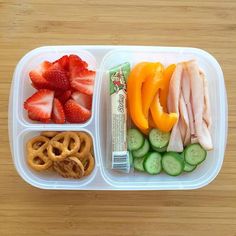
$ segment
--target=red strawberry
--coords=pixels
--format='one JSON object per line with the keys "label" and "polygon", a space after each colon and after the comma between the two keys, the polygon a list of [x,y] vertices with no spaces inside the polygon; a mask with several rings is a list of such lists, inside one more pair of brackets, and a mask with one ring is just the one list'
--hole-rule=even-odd
{"label": "red strawberry", "polygon": [[68,90],[70,87],[70,85],[67,73],[59,63],[58,62],[54,64],[47,70],[43,73],[43,77],[51,84],[57,88],[60,89],[64,90]]}
{"label": "red strawberry", "polygon": [[74,70],[75,69],[80,69],[87,68],[88,66],[88,64],[79,57],[79,56],[71,54],[69,57],[69,68],[70,72]]}
{"label": "red strawberry", "polygon": [[33,87],[35,87],[37,89],[54,89],[56,88],[47,81],[42,75],[42,74],[53,64],[47,61],[45,61],[38,67],[40,68],[30,71],[29,76],[32,82]]}
{"label": "red strawberry", "polygon": [[31,120],[38,121],[45,123],[49,123],[51,121],[50,117],[49,119],[42,119],[40,118],[35,114],[29,111],[28,114],[28,116]]}
{"label": "red strawberry", "polygon": [[53,63],[52,63],[48,61],[43,61],[45,62],[41,63],[41,73],[45,72],[45,71],[51,67]]}
{"label": "red strawberry", "polygon": [[69,57],[66,55],[62,57],[54,62],[52,63],[55,64],[57,63],[60,64],[60,65],[63,69],[68,71],[69,69]]}
{"label": "red strawberry", "polygon": [[85,84],[93,85],[94,83],[95,76],[96,72],[91,70],[89,70],[85,68],[86,69],[81,70],[76,73],[71,74],[70,77],[70,82],[74,81],[79,82]]}
{"label": "red strawberry", "polygon": [[76,81],[71,81],[71,87],[75,89],[76,91],[89,95],[93,95],[93,85],[90,85],[86,84]]}
{"label": "red strawberry", "polygon": [[93,87],[95,75],[95,71],[88,70],[87,67],[88,66],[87,63],[82,61],[78,56],[74,55],[70,55],[69,58],[69,63],[70,79],[70,83],[71,87],[78,91],[86,94],[91,95],[93,94]]}
{"label": "red strawberry", "polygon": [[71,97],[79,104],[84,107],[90,110],[91,110],[92,104],[92,96],[90,95],[84,94],[79,92],[76,92],[72,93]]}
{"label": "red strawberry", "polygon": [[30,78],[32,82],[32,86],[37,89],[39,90],[40,89],[54,89],[53,85],[52,85],[41,75],[35,70],[32,70],[29,74]]}
{"label": "red strawberry", "polygon": [[56,98],[54,98],[53,103],[52,116],[52,120],[57,124],[61,124],[65,123],[65,115],[63,107],[60,101]]}
{"label": "red strawberry", "polygon": [[24,108],[30,112],[31,116],[32,117],[36,117],[43,120],[51,118],[52,106],[54,94],[54,91],[49,90],[45,89],[41,89],[43,90],[40,90],[27,99],[24,104]]}
{"label": "red strawberry", "polygon": [[67,100],[71,99],[70,98],[72,93],[71,90],[67,90],[65,91],[57,97],[60,101],[63,105]]}
{"label": "red strawberry", "polygon": [[90,111],[82,106],[72,99],[70,99],[65,103],[64,108],[65,113],[66,117],[66,120],[71,123],[83,123],[87,121],[91,116],[91,111]]}

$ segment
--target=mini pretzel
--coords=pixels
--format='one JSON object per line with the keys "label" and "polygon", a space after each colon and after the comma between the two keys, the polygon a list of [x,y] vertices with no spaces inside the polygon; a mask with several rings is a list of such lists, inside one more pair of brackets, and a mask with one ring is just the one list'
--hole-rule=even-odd
{"label": "mini pretzel", "polygon": [[29,165],[35,170],[40,171],[48,169],[52,164],[52,162],[49,158],[47,154],[47,148],[49,143],[49,139],[43,136],[36,136],[27,142],[27,160]]}
{"label": "mini pretzel", "polygon": [[[49,158],[53,161],[61,161],[65,159],[67,157],[72,155],[78,151],[80,147],[80,140],[76,133],[72,132],[61,132],[51,139],[47,148]],[[71,147],[70,143],[72,142],[74,143],[72,147]]]}
{"label": "mini pretzel", "polygon": [[88,158],[87,160],[83,162],[84,166],[84,171],[85,169],[84,176],[87,176],[93,171],[95,164],[94,158],[91,154],[90,152],[87,157]]}
{"label": "mini pretzel", "polygon": [[74,157],[68,157],[62,161],[56,162],[53,163],[54,170],[58,173],[63,177],[68,178],[68,177],[77,178],[81,178],[84,174],[84,167],[80,160],[78,158]]}
{"label": "mini pretzel", "polygon": [[92,139],[89,135],[84,132],[77,132],[78,137],[79,136],[81,144],[80,147],[79,151],[74,155],[79,158],[81,161],[85,159],[89,153],[91,149],[92,145]]}
{"label": "mini pretzel", "polygon": [[55,131],[43,131],[42,130],[41,135],[47,137],[48,138],[52,138],[61,132]]}

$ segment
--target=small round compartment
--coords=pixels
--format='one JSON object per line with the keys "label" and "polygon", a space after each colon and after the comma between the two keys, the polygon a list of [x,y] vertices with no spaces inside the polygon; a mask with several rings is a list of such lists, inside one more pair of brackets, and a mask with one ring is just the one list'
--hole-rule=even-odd
{"label": "small round compartment", "polygon": [[[83,60],[87,62],[89,66],[89,69],[97,71],[97,63],[95,58],[90,52],[83,50],[77,46],[71,47],[70,46],[65,49],[64,47],[51,47],[47,47],[37,48],[31,51],[24,56],[18,64],[15,71],[14,76],[14,86],[15,88],[13,92],[13,106],[17,109],[15,110],[17,119],[23,124],[27,126],[31,124],[36,126],[42,123],[30,120],[27,115],[27,111],[24,110],[23,105],[25,100],[37,91],[32,87],[30,78],[29,77],[29,72],[40,65],[44,61],[54,61],[65,55],[75,54],[79,56]],[[89,120],[83,123],[75,124],[81,126],[82,127],[89,123],[93,120],[94,114],[94,105],[92,105],[92,114]],[[95,77],[95,79],[94,91],[96,91],[97,82]],[[48,125],[58,127],[58,125],[52,123]],[[96,78],[99,75],[96,73]],[[75,125],[71,124],[72,128]]]}
{"label": "small round compartment", "polygon": [[35,171],[28,165],[26,157],[27,156],[26,145],[27,141],[32,138],[40,134],[40,131],[48,131],[49,130],[43,130],[39,131],[35,130],[28,129],[20,133],[16,139],[15,146],[13,150],[15,156],[17,156],[14,161],[15,161],[16,168],[18,172],[25,181],[34,186],[39,188],[48,189],[79,189],[88,184],[95,178],[98,168],[98,162],[96,156],[96,151],[94,145],[95,143],[93,134],[92,134],[86,130],[79,130],[85,132],[89,134],[93,141],[93,149],[95,161],[95,165],[94,169],[90,175],[79,179],[68,178],[64,178],[50,168],[50,169],[43,171]]}

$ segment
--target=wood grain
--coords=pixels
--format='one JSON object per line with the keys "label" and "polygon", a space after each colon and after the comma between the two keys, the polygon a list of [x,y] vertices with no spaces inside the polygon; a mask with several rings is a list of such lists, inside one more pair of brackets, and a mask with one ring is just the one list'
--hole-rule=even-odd
{"label": "wood grain", "polygon": [[[96,235],[179,235],[183,236],[192,235],[236,236],[236,230],[236,102],[236,66],[236,0],[214,1],[210,0],[198,1],[194,0],[186,1],[168,1],[144,0],[117,1],[99,0],[95,1],[59,0],[55,1],[23,0],[0,0],[0,121],[0,235]],[[203,189],[192,191],[121,191],[117,192],[107,191],[45,191],[34,188],[25,183],[16,173],[11,158],[8,141],[7,112],[9,91],[14,68],[19,59],[29,50],[44,45],[60,45],[63,44],[112,44],[135,45],[188,46],[203,48],[213,54],[222,65],[228,94],[229,112],[229,128],[228,143],[222,170],[213,183]]]}

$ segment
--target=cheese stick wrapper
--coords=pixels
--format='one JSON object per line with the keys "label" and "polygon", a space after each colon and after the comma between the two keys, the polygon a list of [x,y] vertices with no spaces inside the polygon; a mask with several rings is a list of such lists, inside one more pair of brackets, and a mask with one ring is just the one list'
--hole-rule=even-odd
{"label": "cheese stick wrapper", "polygon": [[117,66],[109,70],[109,82],[111,105],[111,124],[112,146],[112,169],[123,171],[128,173],[130,169],[129,156],[127,149],[127,79],[130,72],[130,64],[127,62]]}

